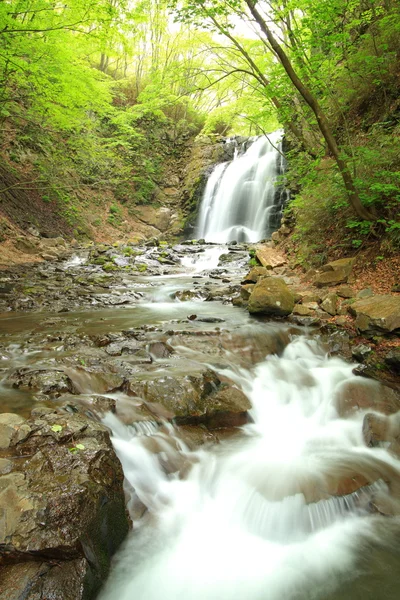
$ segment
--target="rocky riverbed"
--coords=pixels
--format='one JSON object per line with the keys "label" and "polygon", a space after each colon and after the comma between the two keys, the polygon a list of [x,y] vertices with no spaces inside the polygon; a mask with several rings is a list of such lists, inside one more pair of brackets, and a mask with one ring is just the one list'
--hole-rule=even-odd
{"label": "rocky riverbed", "polygon": [[[145,442],[162,460],[166,472],[179,472],[183,478],[190,466],[177,452],[174,443],[156,437],[172,426],[188,449],[242,435],[240,427],[250,421],[248,397],[229,375],[230,368],[252,368],[268,356],[281,355],[291,340],[301,335],[320,340],[327,352],[353,360],[360,374],[380,379],[375,384],[360,377],[358,385],[350,384],[335,401],[342,417],[363,409],[382,412],[386,417],[365,416],[363,434],[369,447],[385,443],[398,456],[400,433],[395,416],[400,407],[398,388],[400,309],[400,295],[374,296],[371,290],[353,291],[351,259],[328,264],[307,283],[287,265],[285,257],[267,244],[221,246],[190,242],[172,247],[161,241],[143,245],[100,245],[66,251],[57,259],[1,273],[0,280],[0,474],[0,511],[4,517],[0,532],[0,599],[49,597],[78,599],[94,597],[107,575],[111,558],[131,525],[125,510],[122,469],[110,442],[109,429],[101,422],[106,414],[116,413],[121,421],[139,432],[159,432]],[[347,494],[374,481],[374,474],[344,473],[332,485],[330,493]],[[138,519],[147,508],[125,487]],[[64,591],[64,581],[73,582],[68,596]]]}

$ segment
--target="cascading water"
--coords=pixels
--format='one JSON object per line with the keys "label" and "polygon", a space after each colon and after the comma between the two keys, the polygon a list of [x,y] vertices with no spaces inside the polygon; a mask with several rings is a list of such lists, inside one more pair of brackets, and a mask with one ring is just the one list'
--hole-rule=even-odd
{"label": "cascading water", "polygon": [[[167,424],[149,431],[125,426],[109,413],[105,421],[114,432],[113,442],[125,472],[133,520],[137,514],[134,500],[147,509],[147,518],[134,521],[134,531],[116,563],[113,575],[101,596],[102,600],[238,600],[316,600],[397,599],[399,578],[394,576],[380,596],[379,563],[393,561],[394,549],[393,532],[398,530],[398,521],[371,516],[371,501],[384,504],[389,499],[387,480],[392,488],[399,474],[399,462],[383,448],[366,448],[362,436],[362,412],[347,418],[341,417],[340,397],[345,386],[357,384],[351,366],[336,358],[328,359],[316,341],[300,337],[293,340],[280,357],[272,356],[252,369],[238,368],[224,372],[244,390],[252,401],[254,423],[244,427],[242,436],[232,441],[190,452],[172,426]],[[367,476],[371,484],[353,493],[334,495],[337,483],[357,474]],[[368,572],[374,572],[373,584],[368,583]]]}
{"label": "cascading water", "polygon": [[271,134],[254,139],[249,147],[244,153],[236,152],[233,161],[217,165],[209,178],[201,204],[196,233],[198,239],[204,238],[208,242],[226,243],[234,240],[246,242],[255,242],[267,237],[279,226],[281,209],[287,199],[288,191],[276,186],[277,177],[283,173],[285,160],[281,150],[281,142],[283,131],[279,130]]}

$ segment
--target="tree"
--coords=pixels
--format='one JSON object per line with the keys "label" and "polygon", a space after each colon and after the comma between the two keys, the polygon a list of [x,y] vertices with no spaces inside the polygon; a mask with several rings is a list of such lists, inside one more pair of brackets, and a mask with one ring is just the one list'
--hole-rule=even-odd
{"label": "tree", "polygon": [[[244,50],[235,31],[235,17],[242,19],[255,31],[263,43],[266,50],[272,53],[279,61],[287,77],[306,105],[314,114],[319,131],[326,143],[329,152],[334,159],[343,181],[349,202],[357,216],[363,219],[373,221],[376,217],[361,202],[348,162],[318,98],[318,87],[321,87],[321,80],[309,59],[310,49],[304,42],[304,32],[293,17],[295,13],[292,7],[300,6],[302,10],[296,16],[301,22],[307,14],[307,1],[295,3],[249,0],[230,0],[215,2],[204,0],[194,1],[188,0],[178,10],[178,18],[191,22],[200,27],[205,18],[215,31],[224,36],[239,49],[255,78],[266,87],[270,87],[271,83],[265,73],[260,71],[252,56]],[[280,102],[272,90],[269,95],[280,113]],[[303,136],[297,134],[303,143]],[[289,54],[293,54],[294,62]],[[286,7],[290,4],[290,10]],[[293,132],[293,122],[291,128]]]}

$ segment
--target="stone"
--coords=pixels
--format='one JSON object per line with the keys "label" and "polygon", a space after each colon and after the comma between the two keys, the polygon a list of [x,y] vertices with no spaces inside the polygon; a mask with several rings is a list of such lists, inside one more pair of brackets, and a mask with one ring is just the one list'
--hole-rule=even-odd
{"label": "stone", "polygon": [[41,239],[41,243],[42,247],[47,248],[67,248],[67,244],[63,237],[58,236],[60,237],[50,238],[43,238]]}
{"label": "stone", "polygon": [[337,271],[344,272],[348,278],[352,271],[353,266],[356,258],[343,258],[335,261],[330,262],[324,265],[321,269],[322,272]]}
{"label": "stone", "polygon": [[251,404],[245,395],[231,384],[223,383],[217,374],[211,369],[202,369],[196,372],[170,375],[156,371],[151,371],[151,377],[137,378],[129,381],[126,390],[129,395],[142,399],[144,408],[154,415],[173,420],[178,424],[204,424],[211,428],[238,425],[242,425],[248,421],[247,411],[251,408]]}
{"label": "stone", "polygon": [[247,302],[255,286],[254,284],[245,284],[247,285],[242,285],[240,293],[240,297]]}
{"label": "stone", "polygon": [[313,291],[307,291],[309,290],[305,291],[300,291],[299,293],[301,297],[301,302],[304,304],[314,303],[318,303],[321,302],[321,295]]}
{"label": "stone", "polygon": [[321,308],[326,312],[332,316],[336,316],[337,305],[338,299],[336,294],[335,293],[331,293],[326,296],[326,297],[321,304]]}
{"label": "stone", "polygon": [[353,347],[352,351],[352,355],[354,359],[360,362],[364,362],[367,357],[368,357],[372,350],[371,347],[364,344],[361,344],[354,347]]}
{"label": "stone", "polygon": [[98,585],[91,586],[91,569],[88,561],[83,558],[59,563],[39,561],[33,561],[0,567],[0,600],[16,600],[20,599],[29,600],[47,599],[56,600],[82,600],[93,598],[98,590]]}
{"label": "stone", "polygon": [[400,393],[393,389],[376,381],[359,377],[357,380],[352,380],[345,383],[338,390],[335,397],[335,402],[338,412],[341,417],[345,417],[359,410],[371,410],[380,412],[387,415],[397,413],[400,409]]}
{"label": "stone", "polygon": [[282,240],[281,236],[279,232],[280,231],[276,231],[271,234],[271,239],[275,244],[279,244]]}
{"label": "stone", "polygon": [[65,372],[61,370],[48,370],[46,369],[38,370],[27,368],[21,368],[16,371],[6,380],[11,383],[13,387],[25,390],[39,391],[48,396],[57,397],[64,393],[74,392],[74,387],[71,380]]}
{"label": "stone", "polygon": [[259,246],[256,250],[256,256],[262,266],[268,269],[272,269],[283,265],[287,262],[285,257],[274,248],[270,248],[264,245],[265,246]]}
{"label": "stone", "polygon": [[268,277],[257,282],[249,299],[248,309],[251,314],[265,314],[273,316],[285,316],[290,314],[293,310],[295,302],[293,294],[283,279],[275,277]]}
{"label": "stone", "polygon": [[5,449],[13,445],[14,445],[28,436],[31,430],[25,419],[18,415],[11,413],[2,413],[0,416],[0,449]]}
{"label": "stone", "polygon": [[245,277],[243,281],[243,283],[257,283],[257,282],[261,277],[265,277],[271,275],[270,270],[269,270],[265,267],[253,267]]}
{"label": "stone", "polygon": [[384,359],[384,362],[388,365],[391,370],[397,373],[400,373],[400,350],[390,350],[386,355]]}
{"label": "stone", "polygon": [[105,347],[105,351],[108,355],[113,356],[119,356],[123,354],[134,354],[141,349],[142,345],[135,340],[125,340],[121,342],[115,342],[110,344]]}
{"label": "stone", "polygon": [[319,306],[318,302],[303,302],[303,304],[302,305],[309,310],[313,310],[314,311],[318,309],[319,307]]}
{"label": "stone", "polygon": [[373,297],[374,293],[371,288],[366,288],[361,290],[357,293],[356,297],[361,299]]}
{"label": "stone", "polygon": [[321,287],[340,284],[341,283],[346,283],[351,275],[353,266],[355,259],[353,258],[344,258],[326,264],[321,269],[322,272],[316,275],[314,279],[314,283],[317,287]]}
{"label": "stone", "polygon": [[17,238],[14,243],[15,248],[20,251],[26,254],[37,255],[41,250],[41,249],[37,241],[32,241],[27,238]]}
{"label": "stone", "polygon": [[342,327],[347,325],[347,318],[344,316],[339,316],[335,321],[338,326]]}
{"label": "stone", "polygon": [[341,269],[343,270],[328,271],[317,274],[314,278],[313,283],[318,287],[333,286],[338,284],[347,282],[348,276],[345,270]]}
{"label": "stone", "polygon": [[293,312],[294,315],[305,316],[312,316],[314,311],[306,306],[301,304],[299,304],[294,307]]}
{"label": "stone", "polygon": [[369,413],[367,413],[364,418],[363,422],[362,431],[365,443],[369,447],[377,447],[381,441],[389,441],[389,419],[384,415],[380,415]]}
{"label": "stone", "polygon": [[357,330],[362,333],[368,335],[378,335],[384,333],[390,333],[400,328],[400,297],[387,295],[377,295],[372,297],[359,300],[350,305],[348,309],[351,314],[356,317],[355,324]]}
{"label": "stone", "polygon": [[349,286],[343,285],[338,288],[336,292],[339,297],[347,299],[355,296],[355,292],[354,289]]}
{"label": "stone", "polygon": [[[34,600],[38,598],[94,598],[107,576],[112,556],[128,533],[129,521],[125,508],[122,469],[113,449],[107,428],[83,415],[54,413],[27,420],[32,433],[13,450],[19,458],[13,461],[13,470],[0,478],[0,579],[8,582],[16,595],[0,596],[0,598],[21,598],[19,592],[29,594],[22,596]],[[46,565],[49,560],[56,569],[50,571]],[[58,568],[60,575],[56,577]]]}

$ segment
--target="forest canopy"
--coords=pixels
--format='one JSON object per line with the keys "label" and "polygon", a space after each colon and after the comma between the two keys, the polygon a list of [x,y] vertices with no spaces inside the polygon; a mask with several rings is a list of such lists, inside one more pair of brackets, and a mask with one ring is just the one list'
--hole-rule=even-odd
{"label": "forest canopy", "polygon": [[350,204],[358,222],[381,222],[393,232],[397,229],[399,170],[398,157],[400,9],[396,0],[282,0],[278,1],[210,0],[109,0],[56,2],[48,0],[4,0],[0,5],[0,118],[3,143],[9,160],[20,163],[30,156],[46,195],[70,204],[70,219],[76,218],[69,196],[81,183],[95,190],[112,189],[118,202],[151,202],[162,159],[150,131],[165,129],[174,140],[183,135],[261,135],[283,125],[290,147],[295,153],[288,181],[294,189],[304,189],[319,177],[321,162],[332,158],[334,165],[327,173],[329,195],[334,206]]}

